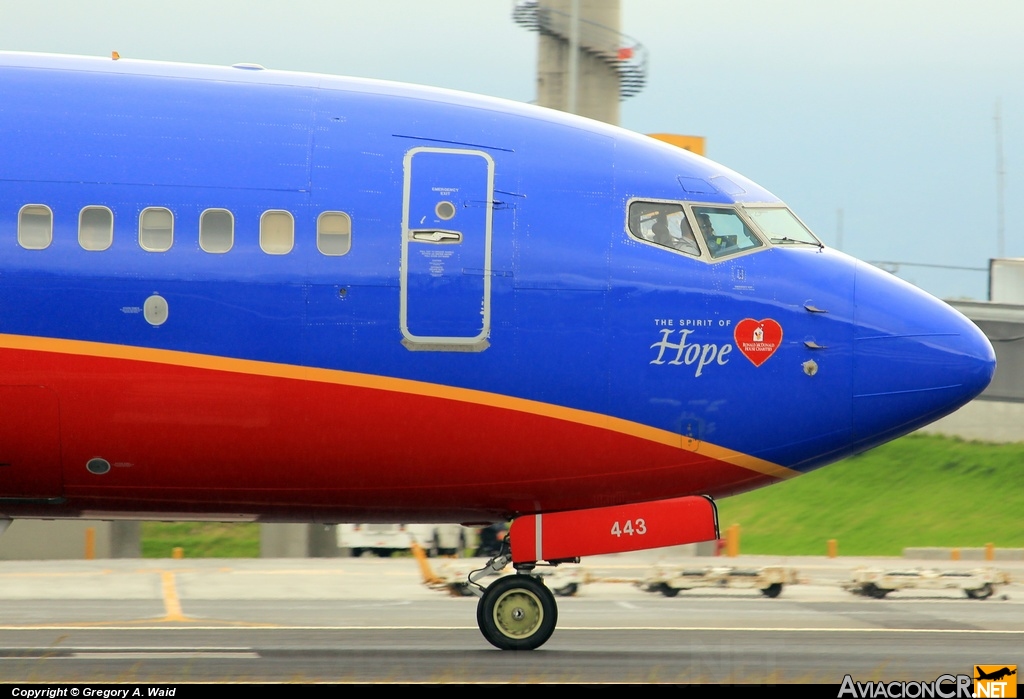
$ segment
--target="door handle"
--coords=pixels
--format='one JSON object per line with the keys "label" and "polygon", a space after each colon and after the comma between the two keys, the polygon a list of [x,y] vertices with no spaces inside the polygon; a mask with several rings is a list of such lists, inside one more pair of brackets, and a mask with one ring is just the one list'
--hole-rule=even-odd
{"label": "door handle", "polygon": [[410,239],[415,241],[422,242],[450,244],[460,243],[462,240],[462,234],[456,231],[440,230],[410,230]]}

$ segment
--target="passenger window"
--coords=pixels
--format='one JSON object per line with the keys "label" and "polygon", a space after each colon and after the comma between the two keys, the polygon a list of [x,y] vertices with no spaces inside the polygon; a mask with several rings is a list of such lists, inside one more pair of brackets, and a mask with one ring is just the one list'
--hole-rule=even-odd
{"label": "passenger window", "polygon": [[339,256],[347,254],[351,247],[351,219],[348,214],[341,212],[324,212],[317,219],[317,247],[322,254],[332,256]]}
{"label": "passenger window", "polygon": [[629,230],[633,236],[644,241],[695,256],[700,256],[701,252],[690,224],[681,205],[673,203],[636,201],[629,205]]}
{"label": "passenger window", "polygon": [[201,214],[199,238],[200,247],[205,251],[211,253],[225,253],[233,247],[233,216],[230,211],[223,209],[207,209]]}
{"label": "passenger window", "polygon": [[83,249],[91,251],[103,251],[111,246],[113,235],[113,214],[109,208],[98,206],[91,206],[81,209],[79,220],[79,243]]}
{"label": "passenger window", "polygon": [[749,226],[742,220],[734,209],[729,208],[693,206],[692,210],[703,238],[713,258],[718,258],[757,248],[765,244],[757,237]]}
{"label": "passenger window", "polygon": [[290,253],[294,244],[294,221],[292,215],[286,211],[267,211],[262,215],[260,223],[260,245],[264,252],[277,255]]}
{"label": "passenger window", "polygon": [[20,246],[26,249],[39,250],[47,248],[52,243],[52,212],[47,206],[30,204],[22,207],[19,213],[18,232],[18,241]]}
{"label": "passenger window", "polygon": [[169,250],[173,243],[173,214],[169,209],[158,207],[151,207],[143,210],[140,215],[139,222],[139,244],[145,250],[153,252],[163,252]]}

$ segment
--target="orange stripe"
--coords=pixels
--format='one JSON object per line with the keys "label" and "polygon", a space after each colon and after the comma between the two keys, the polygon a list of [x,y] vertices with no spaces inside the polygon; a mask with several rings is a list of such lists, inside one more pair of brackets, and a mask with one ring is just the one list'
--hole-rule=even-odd
{"label": "orange stripe", "polygon": [[[684,439],[675,433],[607,415],[536,401],[482,391],[398,378],[336,370],[224,357],[170,350],[53,338],[0,334],[0,348],[46,352],[111,359],[119,359],[267,377],[311,381],[409,394],[469,403],[542,416],[594,427],[681,449]],[[713,459],[778,479],[787,479],[799,475],[797,471],[723,447],[702,441],[696,452]]]}

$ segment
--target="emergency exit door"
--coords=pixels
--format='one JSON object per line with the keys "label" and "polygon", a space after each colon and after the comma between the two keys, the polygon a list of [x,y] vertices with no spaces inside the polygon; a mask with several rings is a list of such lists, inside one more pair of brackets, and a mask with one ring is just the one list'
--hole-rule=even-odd
{"label": "emergency exit door", "polygon": [[488,154],[477,150],[422,147],[408,151],[404,160],[404,180],[400,306],[400,322],[404,345],[411,350],[454,351],[481,351],[487,347],[490,328],[492,195],[495,164]]}

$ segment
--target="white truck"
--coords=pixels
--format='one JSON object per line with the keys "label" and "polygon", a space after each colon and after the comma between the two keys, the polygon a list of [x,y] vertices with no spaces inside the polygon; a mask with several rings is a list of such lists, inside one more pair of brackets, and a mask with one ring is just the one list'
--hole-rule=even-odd
{"label": "white truck", "polygon": [[354,558],[369,553],[387,558],[396,550],[408,551],[414,541],[418,544],[430,555],[461,555],[466,548],[475,544],[475,533],[470,529],[457,524],[339,524],[336,529],[337,544],[339,548],[348,548]]}

